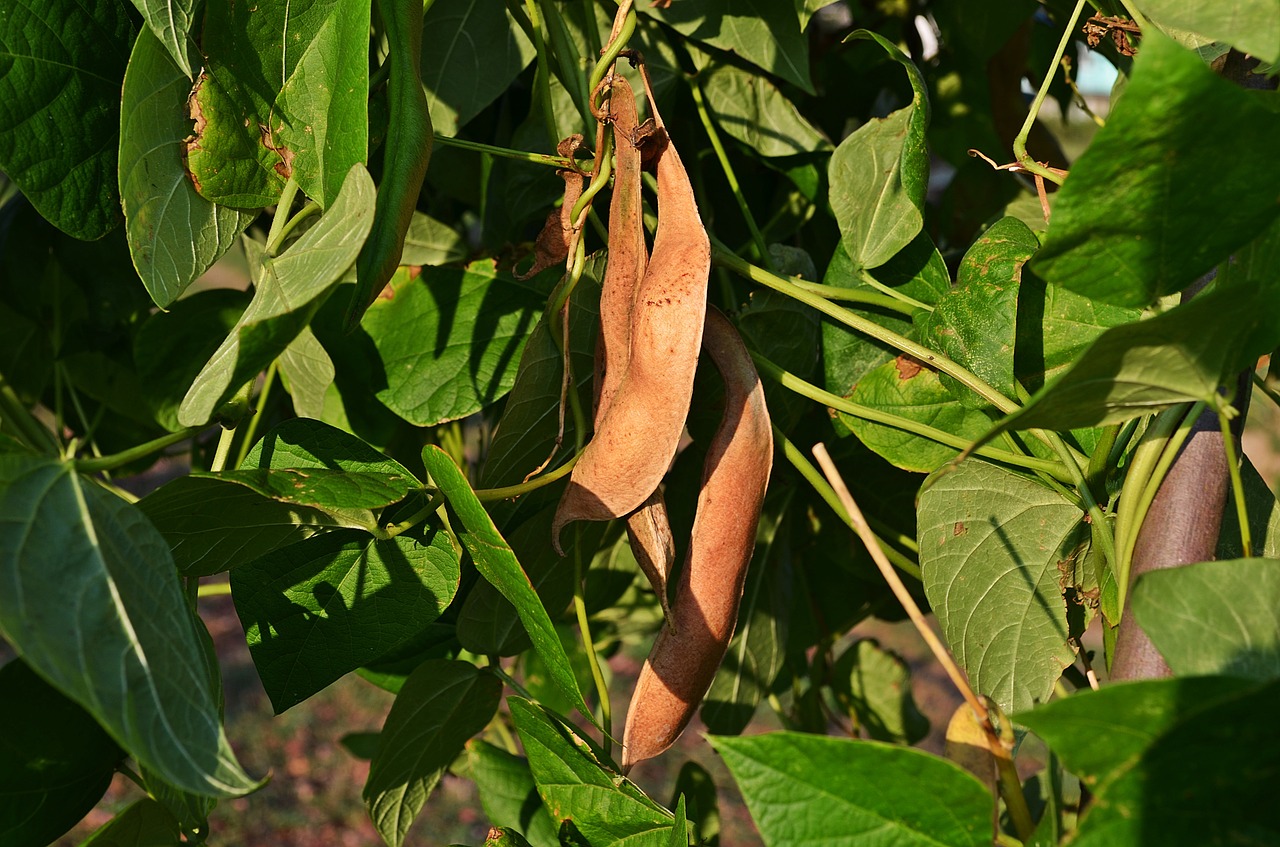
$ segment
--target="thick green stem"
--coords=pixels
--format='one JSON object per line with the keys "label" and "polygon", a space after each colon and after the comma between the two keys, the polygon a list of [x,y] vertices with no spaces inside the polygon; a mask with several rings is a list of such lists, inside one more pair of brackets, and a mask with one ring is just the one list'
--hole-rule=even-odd
{"label": "thick green stem", "polygon": [[375,535],[381,539],[391,539],[411,529],[426,520],[429,516],[437,511],[444,501],[443,497],[438,494],[428,499],[427,503],[407,518],[396,523],[389,525]]}
{"label": "thick green stem", "polygon": [[829,300],[853,302],[872,307],[880,308],[910,317],[920,310],[905,301],[891,295],[859,289],[815,283],[797,279],[793,281],[797,287]]}
{"label": "thick green stem", "polygon": [[569,474],[580,457],[579,452],[569,459],[565,464],[523,483],[505,487],[486,489],[477,489],[474,493],[481,502],[490,502],[514,498],[550,484]]}
{"label": "thick green stem", "polygon": [[274,255],[282,240],[285,226],[290,217],[290,210],[299,188],[296,181],[291,176],[286,182],[283,188],[274,213],[266,244],[266,253],[270,256]]}
{"label": "thick green stem", "polygon": [[1050,169],[1034,161],[1026,150],[1027,139],[1049,90],[1066,48],[1073,38],[1075,23],[1088,0],[1078,0],[1066,23],[1063,36],[1058,45],[1054,56],[1046,71],[1041,85],[1029,109],[1027,118],[1013,142],[1013,151],[1018,162],[1028,171],[1059,185],[1064,182],[1064,178]]}
{"label": "thick green stem", "polygon": [[[796,393],[852,416],[899,429],[961,451],[970,447],[973,442],[916,421],[852,402],[815,386],[788,372],[752,350],[751,355],[761,373]],[[983,445],[974,452],[985,458],[1034,471],[1042,472],[1060,481],[1069,483],[1076,481],[1069,469],[1059,463],[1034,457],[1029,457]]]}
{"label": "thick green stem", "polygon": [[868,285],[916,310],[933,311],[934,307],[907,295],[879,281],[867,269],[858,269],[857,274],[858,278]]}
{"label": "thick green stem", "polygon": [[162,436],[145,443],[111,455],[75,460],[75,468],[82,473],[93,473],[112,470],[147,457],[165,448],[189,439],[200,433],[204,427],[191,427]]}
{"label": "thick green stem", "polygon": [[529,152],[500,147],[462,139],[449,137],[436,133],[433,137],[434,142],[449,147],[453,147],[481,153],[485,153],[498,157],[521,161],[561,169],[571,169],[573,164],[570,159],[563,157]]}
{"label": "thick green stem", "polygon": [[235,437],[236,431],[235,427],[223,428],[220,432],[219,439],[213,460],[209,471],[216,473],[226,469],[226,465],[230,454],[230,450]]}
{"label": "thick green stem", "polygon": [[[588,81],[588,92],[594,92],[629,41],[635,29],[636,23],[636,14],[634,9],[627,9],[623,24],[616,36],[612,38],[604,50],[603,54],[593,69]],[[632,0],[623,0],[628,6]]]}

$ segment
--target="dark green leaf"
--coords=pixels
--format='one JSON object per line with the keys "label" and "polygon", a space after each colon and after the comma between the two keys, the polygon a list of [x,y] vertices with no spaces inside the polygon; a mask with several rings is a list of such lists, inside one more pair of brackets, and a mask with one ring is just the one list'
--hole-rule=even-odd
{"label": "dark green leaf", "polygon": [[1138,622],[1177,676],[1225,675],[1269,679],[1280,677],[1280,561],[1257,558],[1194,564],[1145,573],[1134,586],[1131,603]]}
{"label": "dark green leaf", "polygon": [[[120,189],[130,250],[136,268],[155,304],[165,309],[197,278],[231,247],[257,214],[211,203],[197,193],[185,169],[185,142],[192,130],[185,106],[191,89],[190,70],[185,61],[185,26],[181,8],[174,8],[175,17],[162,19],[184,30],[179,36],[184,56],[181,69],[150,29],[142,31],[136,41],[124,81],[120,135]],[[158,20],[150,17],[153,29]]]}
{"label": "dark green leaf", "polygon": [[573,829],[593,847],[611,847],[625,845],[639,847],[669,847],[673,816],[640,791],[634,784],[605,769],[598,754],[567,726],[556,721],[540,708],[521,698],[509,697],[509,708],[527,754],[539,793],[554,820],[561,824],[571,820]]}
{"label": "dark green leaf", "polygon": [[395,700],[385,722],[363,795],[376,828],[390,847],[401,846],[411,824],[448,766],[462,753],[467,740],[481,731],[495,715],[502,695],[502,681],[493,674],[462,661],[440,660],[425,662],[409,676]]}
{"label": "dark green leaf", "polygon": [[[747,344],[771,361],[806,381],[816,381],[820,351],[820,322],[814,310],[776,292],[764,290],[752,293],[750,301],[738,316],[737,326]],[[813,403],[769,380],[764,383],[765,396],[772,421],[781,429],[788,430]]]}
{"label": "dark green leaf", "polygon": [[376,300],[363,317],[362,327],[372,339],[382,366],[376,396],[384,405],[414,425],[428,426],[464,417],[493,403],[512,388],[525,341],[546,297],[497,270],[492,259],[471,264],[467,269],[427,268],[415,279],[402,274],[393,280],[393,297]]}
{"label": "dark green leaf", "polygon": [[0,456],[0,634],[43,676],[73,700],[84,706],[133,757],[179,788],[211,796],[236,796],[258,787],[239,766],[225,736],[198,638],[166,543],[139,510],[76,475],[68,465],[44,458],[10,454]]}
{"label": "dark green leaf", "polygon": [[873,118],[842,141],[829,163],[830,202],[841,231],[843,245],[856,267],[874,268],[884,264],[915,238],[923,224],[922,212],[928,178],[928,159],[924,137],[929,121],[929,105],[923,76],[897,46],[875,33],[859,30],[849,38],[871,38],[907,70],[914,94],[912,103],[884,118]]}
{"label": "dark green leaf", "polygon": [[110,784],[116,765],[124,755],[108,734],[101,729],[92,716],[40,678],[22,660],[12,660],[0,668],[0,774],[0,844],[51,844],[97,804]]}
{"label": "dark green leaf", "polygon": [[[1243,456],[1241,468],[1242,483],[1246,501],[1246,517],[1255,554],[1272,559],[1280,559],[1280,502],[1247,456]],[[1243,557],[1239,516],[1233,501],[1229,498],[1225,504],[1222,524],[1215,558],[1219,560],[1235,559]]]}
{"label": "dark green leaf", "polygon": [[181,838],[179,824],[161,804],[147,796],[131,805],[106,824],[94,832],[86,841],[82,842],[81,847],[181,847],[185,843]]}
{"label": "dark green leaf", "polygon": [[527,760],[507,752],[481,739],[474,739],[466,744],[471,778],[475,781],[485,814],[495,826],[508,826],[520,830],[534,847],[558,847],[556,826],[538,794],[532,773]]}
{"label": "dark green leaf", "polygon": [[1273,63],[1280,60],[1280,5],[1274,0],[1243,0],[1223,5],[1209,5],[1191,0],[1144,0],[1138,5],[1150,21],[1158,27],[1168,27],[1192,32],[1206,40],[1227,42],[1241,51]]}
{"label": "dark green leaf", "polygon": [[322,298],[354,260],[371,226],[374,207],[374,186],[363,165],[354,166],[342,191],[318,222],[280,255],[263,261],[253,300],[229,335],[201,371],[185,397],[179,410],[179,421],[187,426],[204,424],[226,400],[288,347],[310,320]]}
{"label": "dark green leaf", "polygon": [[441,135],[452,136],[503,92],[535,56],[533,47],[501,4],[479,0],[435,0],[427,9],[424,17],[421,63],[423,85],[427,92],[433,129]]}
{"label": "dark green leaf", "polygon": [[291,468],[259,469],[245,468],[218,472],[193,472],[193,476],[242,485],[265,497],[283,502],[331,510],[354,509],[376,509],[401,501],[418,484],[409,473],[364,473],[338,468]]}
{"label": "dark green leaf", "polygon": [[471,556],[481,576],[494,585],[515,608],[536,650],[544,661],[555,685],[589,720],[596,721],[582,696],[568,658],[545,608],[539,599],[526,573],[454,462],[445,452],[434,446],[429,446],[422,451],[424,464],[434,483],[444,495],[461,523],[454,527],[460,540]]}
{"label": "dark green leaf", "polygon": [[1092,792],[1093,799],[1072,845],[1093,846],[1144,843],[1181,847],[1207,844],[1268,844],[1280,842],[1280,829],[1272,812],[1273,786],[1280,783],[1280,734],[1275,733],[1275,705],[1280,697],[1280,682],[1258,683],[1230,677],[1195,677],[1111,685],[1097,692],[1084,692],[1013,717],[1042,737]]}
{"label": "dark green leaf", "polygon": [[674,796],[684,801],[690,821],[695,825],[701,844],[717,844],[721,829],[721,820],[715,783],[709,772],[695,761],[689,759],[680,768],[673,791]]}
{"label": "dark green leaf", "polygon": [[710,740],[731,771],[767,845],[822,844],[838,847],[880,843],[914,847],[975,847],[991,843],[991,797],[983,785],[970,774],[950,762],[912,748],[794,733],[780,732],[741,738],[713,736]]}
{"label": "dark green leaf", "polygon": [[830,151],[831,143],[802,116],[791,101],[766,77],[717,60],[698,50],[693,56],[700,66],[697,82],[701,85],[708,109],[724,132],[745,144],[759,156],[776,157]]}
{"label": "dark green leaf", "polygon": [[1280,132],[1280,117],[1249,93],[1216,76],[1196,55],[1156,32],[1147,32],[1125,93],[1084,155],[1072,167],[1070,177],[1058,193],[1048,238],[1031,266],[1043,279],[1090,298],[1123,305],[1142,306],[1182,289],[1268,226],[1280,211],[1280,200],[1256,186],[1280,181],[1280,161],[1272,154],[1273,140]]}
{"label": "dark green leaf", "polygon": [[852,644],[836,661],[832,668],[832,689],[856,717],[858,724],[874,740],[904,744],[915,744],[929,732],[929,721],[918,709],[912,695],[910,669],[900,656],[882,648],[873,639],[860,639]]}
{"label": "dark green leaf", "polygon": [[530,842],[516,830],[508,827],[491,827],[483,847],[531,847]]}
{"label": "dark green leaf", "polygon": [[918,538],[924,589],[953,653],[977,692],[990,696],[1006,711],[1023,709],[1048,699],[1063,669],[1073,661],[1062,582],[1079,545],[1086,539],[1080,509],[1045,486],[984,462],[971,460],[941,478],[920,497]]}
{"label": "dark green leaf", "polygon": [[134,30],[123,4],[111,0],[13,0],[0,17],[0,134],[0,170],[14,181],[39,212],[61,230],[80,239],[99,239],[117,226],[121,216],[117,188],[117,146],[120,123],[119,97]]}
{"label": "dark green leaf", "polygon": [[375,660],[412,637],[442,613],[456,593],[460,575],[458,554],[445,532],[428,528],[421,537],[414,531],[379,541],[358,530],[337,530],[284,547],[232,571],[232,592],[254,663],[277,714],[311,696],[345,674]]}
{"label": "dark green leaf", "polygon": [[206,59],[190,104],[196,130],[188,146],[188,166],[197,189],[208,200],[242,208],[256,208],[274,204],[288,178],[326,209],[334,202],[353,166],[366,160],[369,1],[317,0],[308,4],[262,4],[215,3],[208,5],[201,45]]}
{"label": "dark green leaf", "polygon": [[187,50],[188,36],[195,18],[196,0],[132,0],[147,23],[155,39],[168,53],[171,60],[188,79],[188,87],[192,73]]}
{"label": "dark green leaf", "polygon": [[696,4],[673,4],[665,9],[651,5],[639,7],[641,11],[673,27],[684,36],[736,54],[760,68],[798,86],[812,94],[814,90],[810,77],[808,43],[799,25],[794,8],[788,3],[769,2],[765,0],[709,0]]}

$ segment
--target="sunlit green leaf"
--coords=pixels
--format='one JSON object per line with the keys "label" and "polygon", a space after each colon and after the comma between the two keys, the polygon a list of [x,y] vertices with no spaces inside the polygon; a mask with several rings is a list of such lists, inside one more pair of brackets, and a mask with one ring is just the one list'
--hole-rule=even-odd
{"label": "sunlit green leaf", "polygon": [[742,142],[760,156],[776,157],[830,150],[832,145],[797,109],[767,77],[744,70],[734,65],[717,61],[700,50],[694,60],[700,60],[697,82],[702,88],[708,110],[724,132]]}
{"label": "sunlit green leaf", "polygon": [[1193,32],[1207,40],[1225,41],[1242,51],[1270,62],[1280,61],[1280,4],[1273,0],[1239,0],[1228,4],[1214,5],[1201,3],[1194,0],[1140,0],[1138,6],[1156,27],[1166,26]]}
{"label": "sunlit green leaf", "polygon": [[194,20],[197,3],[193,0],[133,0],[134,5],[142,15],[157,42],[167,51],[172,61],[189,81],[192,74],[187,48],[188,36]]}
{"label": "sunlit green leaf", "polygon": [[301,417],[319,419],[324,415],[324,395],[334,381],[335,369],[332,360],[309,327],[303,330],[280,355],[278,362],[281,376],[292,399],[295,412]]}
{"label": "sunlit green leaf", "polygon": [[511,826],[522,832],[534,847],[558,847],[559,843],[556,833],[556,826],[538,795],[532,772],[526,759],[516,756],[481,739],[475,739],[466,744],[469,772],[477,787],[481,804],[489,820],[496,826]]}

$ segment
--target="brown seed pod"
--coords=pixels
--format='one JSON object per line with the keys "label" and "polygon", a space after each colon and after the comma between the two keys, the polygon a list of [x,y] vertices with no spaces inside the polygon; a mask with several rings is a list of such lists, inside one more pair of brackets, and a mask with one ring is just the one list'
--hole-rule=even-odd
{"label": "brown seed pod", "polygon": [[748,352],[731,323],[715,309],[708,309],[703,345],[725,382],[725,413],[708,449],[689,550],[679,581],[672,617],[660,632],[640,674],[626,720],[621,764],[624,772],[637,762],[657,756],[671,746],[687,725],[712,682],[735,629],[747,567],[752,556],[759,517],[771,469],[773,446],[771,426],[760,380]]}
{"label": "brown seed pod", "polygon": [[[553,523],[553,539],[559,549],[558,538],[561,527],[574,520],[607,520],[624,516],[638,508],[658,487],[675,454],[688,411],[702,332],[710,264],[710,244],[696,205],[688,175],[670,138],[660,131],[650,142],[661,146],[656,158],[658,193],[658,222],[652,254],[634,298],[629,359],[593,435],[574,470]],[[619,149],[635,139],[619,141]],[[660,129],[662,122],[650,101]]]}

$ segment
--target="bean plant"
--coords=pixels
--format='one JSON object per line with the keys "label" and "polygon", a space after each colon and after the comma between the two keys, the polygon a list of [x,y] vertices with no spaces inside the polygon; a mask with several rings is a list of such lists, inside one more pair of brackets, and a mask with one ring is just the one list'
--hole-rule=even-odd
{"label": "bean plant", "polygon": [[[277,715],[352,673],[396,695],[379,733],[351,749],[371,759],[362,802],[388,845],[415,843],[441,780],[472,780],[493,846],[719,844],[713,776],[685,757],[691,745],[711,745],[767,845],[1175,845],[1280,843],[1273,796],[1279,783],[1280,505],[1238,446],[1248,405],[1280,403],[1280,99],[1280,11],[1270,2],[1157,0],[773,0],[376,0],[244,3],[227,0],[12,0],[0,7],[0,638],[0,845],[46,845],[72,828],[122,773],[146,792],[84,843],[134,845],[218,842],[212,809],[262,787],[224,728],[221,674],[198,599],[230,593],[257,673]],[[623,714],[634,684],[620,669],[699,620],[676,573],[656,590],[642,575],[621,520],[556,521],[557,507],[593,437],[601,289],[623,236],[611,209],[615,163],[655,125],[614,126],[603,103],[623,90],[622,78],[683,160],[710,255],[705,297],[745,345],[767,401],[773,450],[723,470],[769,477],[757,524],[745,505],[728,522],[754,544],[732,637],[705,694],[675,709],[698,729],[656,760],[681,774],[674,789],[642,766],[624,774]],[[684,559],[727,389],[706,356],[678,410],[684,433],[674,454],[657,455],[678,572],[705,563]],[[963,700],[948,726],[931,729],[914,702],[907,663],[854,628],[869,619],[914,620]],[[652,234],[669,205],[646,153],[638,196],[652,266],[671,266]],[[1087,50],[1118,70],[1109,109],[1089,109],[1075,81]],[[691,370],[693,347],[669,371]]]}

